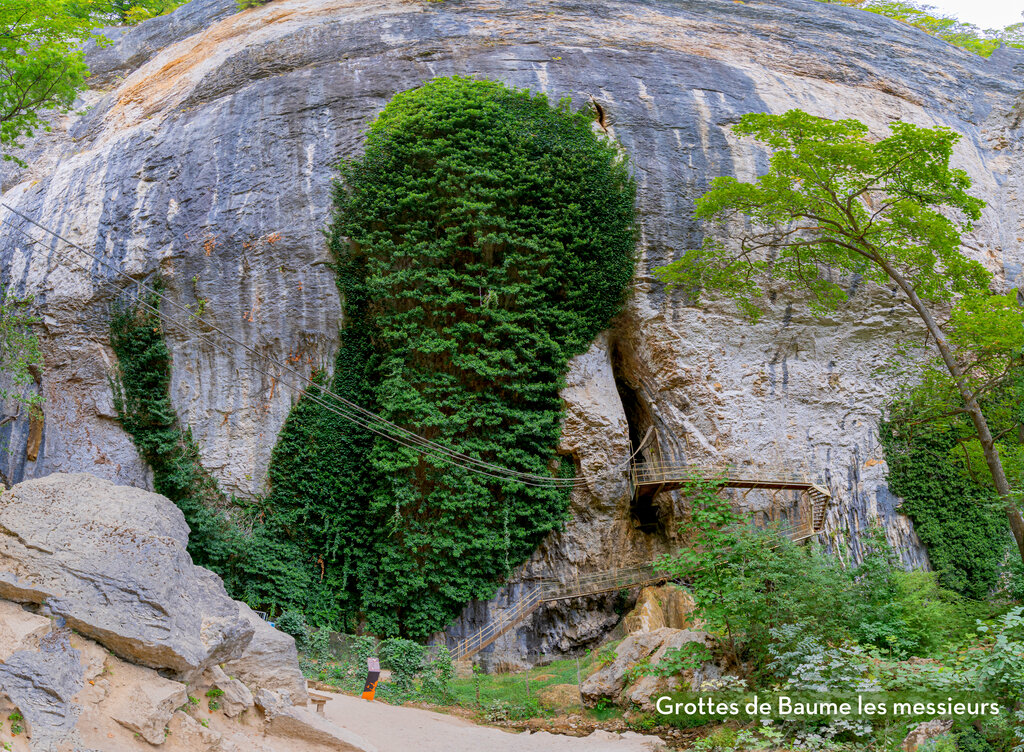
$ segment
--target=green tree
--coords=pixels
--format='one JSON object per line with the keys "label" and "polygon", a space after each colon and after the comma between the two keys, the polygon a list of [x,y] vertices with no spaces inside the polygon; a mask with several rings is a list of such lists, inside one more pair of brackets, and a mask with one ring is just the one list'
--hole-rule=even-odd
{"label": "green tree", "polygon": [[79,91],[83,88],[87,70],[81,48],[82,41],[90,36],[94,21],[91,13],[72,13],[66,0],[5,0],[0,5],[0,149],[5,159],[21,163],[10,151],[21,146],[20,138],[32,136],[37,129],[46,126],[46,111],[65,112],[70,109]]}
{"label": "green tree", "polygon": [[670,285],[685,288],[694,299],[707,290],[733,298],[744,312],[759,315],[763,277],[778,278],[810,293],[815,310],[832,310],[848,297],[836,278],[858,274],[868,282],[895,285],[930,333],[961,410],[970,420],[1022,557],[1024,553],[1024,522],[1001,463],[993,433],[949,335],[937,322],[937,312],[962,295],[972,299],[987,294],[990,275],[981,264],[961,254],[962,235],[980,215],[984,202],[966,192],[971,183],[966,173],[948,165],[959,135],[946,128],[923,128],[901,122],[892,123],[889,138],[869,140],[866,125],[855,120],[832,121],[795,110],[780,115],[747,114],[733,130],[737,135],[754,137],[772,150],[768,172],[752,184],[729,177],[714,178],[710,190],[696,202],[696,217],[727,227],[737,243],[731,247],[709,236],[701,248],[686,251],[681,259],[655,272]]}
{"label": "green tree", "polygon": [[64,0],[63,12],[77,18],[88,19],[97,26],[113,25],[132,25],[151,18],[168,13],[189,1],[187,0]]}
{"label": "green tree", "polygon": [[697,615],[722,635],[728,657],[738,667],[749,661],[756,672],[767,663],[772,630],[784,624],[801,623],[807,632],[827,636],[848,634],[850,599],[836,596],[850,588],[849,576],[816,548],[801,548],[774,530],[755,528],[732,508],[730,501],[721,495],[722,479],[693,477],[685,487],[689,517],[679,528],[689,543],[673,555],[665,555],[657,564],[659,570],[687,581],[697,607]]}

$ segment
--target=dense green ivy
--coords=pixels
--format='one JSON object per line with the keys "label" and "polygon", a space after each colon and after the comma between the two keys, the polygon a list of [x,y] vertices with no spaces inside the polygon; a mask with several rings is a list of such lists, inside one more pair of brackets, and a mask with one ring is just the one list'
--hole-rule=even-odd
{"label": "dense green ivy", "polygon": [[955,442],[952,433],[918,427],[915,432],[907,428],[907,422],[894,422],[881,424],[880,435],[889,469],[888,482],[891,491],[904,500],[900,510],[910,517],[921,540],[927,547],[930,560],[944,586],[971,598],[985,599],[996,584],[1008,542],[1005,515],[993,489],[971,479],[955,462],[950,451]]}
{"label": "dense green ivy", "polygon": [[221,574],[233,595],[268,610],[299,609],[311,623],[423,638],[446,625],[470,599],[484,598],[566,518],[567,490],[491,479],[417,454],[353,424],[315,400],[329,382],[331,391],[417,433],[465,454],[520,471],[553,477],[572,477],[573,463],[556,455],[563,409],[559,392],[570,357],[582,352],[618,311],[633,271],[635,187],[616,145],[593,132],[590,115],[496,83],[455,78],[437,80],[395,97],[370,127],[364,158],[342,163],[329,239],[346,316],[333,374],[324,374],[292,409],[271,456],[268,495],[249,504],[226,498],[199,463],[195,444],[174,415],[169,396],[170,357],[155,313],[138,304],[113,316],[110,339],[120,364],[115,393],[119,418],[154,473],[155,488],[180,505],[192,530],[189,547],[195,561]]}
{"label": "dense green ivy", "polygon": [[239,534],[225,512],[231,503],[220,490],[215,480],[203,469],[198,460],[198,450],[190,432],[181,428],[170,400],[171,356],[164,340],[159,318],[153,309],[159,305],[159,299],[154,294],[142,301],[151,307],[135,304],[114,313],[110,329],[110,343],[118,359],[118,369],[112,381],[114,404],[123,427],[130,434],[139,453],[153,471],[155,490],[175,502],[182,511],[191,530],[188,549],[195,563],[211,569],[231,580],[233,563],[237,555]]}
{"label": "dense green ivy", "polygon": [[[436,80],[395,97],[369,129],[364,157],[342,164],[329,240],[345,308],[345,325],[330,389],[398,424],[460,452],[518,470],[545,475],[571,475],[572,461],[556,456],[563,407],[558,395],[570,357],[582,352],[618,311],[634,265],[634,185],[615,145],[593,133],[590,115],[493,82],[453,78]],[[273,455],[266,508],[273,517],[284,518],[316,563],[315,575],[343,613],[359,617],[359,627],[378,634],[424,637],[444,626],[468,601],[492,595],[498,583],[532,552],[541,538],[565,520],[567,491],[499,481],[428,459],[357,427],[306,399],[290,415]],[[312,619],[326,614],[327,600],[313,607]],[[310,613],[308,600],[286,598]]]}
{"label": "dense green ivy", "polygon": [[[254,606],[271,609],[282,603],[299,604],[315,613],[322,623],[341,623],[345,595],[335,582],[318,575],[317,556],[309,550],[304,535],[308,520],[291,509],[271,510],[264,499],[248,502],[223,494],[214,478],[200,465],[198,448],[189,431],[181,427],[170,400],[171,359],[155,309],[160,300],[154,295],[114,313],[111,323],[111,344],[119,363],[112,385],[115,405],[121,423],[152,470],[155,490],[171,499],[182,510],[190,529],[188,550],[195,562],[220,574],[232,596],[243,599]],[[312,402],[300,403],[290,420],[302,422]],[[277,450],[279,472],[290,467],[281,456],[292,449],[287,444]],[[299,451],[288,460],[301,464],[304,456]],[[321,433],[330,437],[333,426],[327,425]],[[312,495],[312,503],[322,499]],[[329,506],[321,513],[331,514]],[[300,484],[298,491],[308,490]]]}

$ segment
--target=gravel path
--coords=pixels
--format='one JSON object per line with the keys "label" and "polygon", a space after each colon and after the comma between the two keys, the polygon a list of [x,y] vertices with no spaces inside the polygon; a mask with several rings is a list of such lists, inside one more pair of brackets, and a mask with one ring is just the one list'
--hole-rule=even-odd
{"label": "gravel path", "polygon": [[599,730],[585,739],[546,733],[512,733],[499,729],[477,725],[456,717],[415,708],[398,707],[346,695],[336,695],[325,706],[326,717],[336,724],[356,733],[377,747],[378,752],[651,752],[665,748],[657,738],[628,732],[622,736]]}

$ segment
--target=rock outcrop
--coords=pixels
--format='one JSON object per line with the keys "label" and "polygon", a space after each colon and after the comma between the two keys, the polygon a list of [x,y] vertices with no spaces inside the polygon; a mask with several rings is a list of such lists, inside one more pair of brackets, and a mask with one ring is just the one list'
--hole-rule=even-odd
{"label": "rock outcrop", "polygon": [[239,603],[240,612],[253,628],[254,634],[241,656],[224,664],[224,671],[254,689],[267,689],[289,699],[292,704],[303,705],[308,703],[306,681],[298,666],[297,649],[293,637],[272,627],[244,603]]}
{"label": "rock outcrop", "polygon": [[193,564],[186,550],[189,529],[180,510],[163,497],[84,474],[57,474],[21,483],[0,497],[0,598],[43,606],[46,612],[65,621],[69,627],[102,643],[128,661],[159,669],[169,669],[187,680],[211,666],[240,657],[254,635],[254,625],[240,615],[237,603],[228,596],[219,577]]}
{"label": "rock outcrop", "polygon": [[[360,751],[373,748],[304,707],[307,698],[292,638],[250,621],[251,609],[228,598],[218,577],[194,565],[186,552],[188,530],[178,509],[166,498],[143,490],[121,487],[86,474],[54,475],[20,484],[0,496],[0,579],[4,600],[0,600],[0,701],[8,701],[20,712],[32,752],[134,752],[162,745],[173,752],[278,752],[283,749]],[[217,663],[233,658],[246,668],[245,677],[259,677],[260,687],[247,687],[242,676],[230,677]],[[256,711],[253,689],[264,699]],[[175,681],[155,669],[188,681]]]}
{"label": "rock outcrop", "polygon": [[666,585],[655,587],[646,587],[642,589],[637,599],[634,609],[623,617],[622,627],[625,633],[652,631],[665,627],[676,629],[698,629],[702,626],[693,614],[695,606],[693,598],[685,589],[672,585]]}
{"label": "rock outcrop", "polygon": [[702,682],[722,677],[722,672],[714,663],[708,662],[695,670],[689,670],[667,677],[652,675],[630,677],[630,671],[639,664],[645,663],[655,669],[669,651],[679,649],[691,642],[710,648],[714,646],[714,639],[705,632],[662,627],[654,630],[637,632],[629,635],[615,649],[614,657],[584,680],[580,687],[580,692],[585,702],[595,703],[603,698],[626,707],[638,706],[645,710],[653,710],[658,696],[682,689],[699,690]]}
{"label": "rock outcrop", "polygon": [[[82,114],[68,115],[24,152],[29,168],[0,169],[3,199],[138,280],[160,273],[174,302],[203,306],[204,317],[244,343],[215,350],[206,339],[169,326],[174,363],[172,401],[201,448],[202,461],[230,493],[261,494],[270,452],[295,395],[260,371],[266,354],[306,371],[331,367],[341,309],[321,232],[329,217],[333,163],[359,151],[364,128],[392,95],[438,75],[470,74],[601,106],[606,130],[618,138],[631,161],[639,186],[640,260],[630,297],[615,327],[572,363],[565,392],[566,419],[561,451],[574,458],[589,484],[575,492],[566,529],[551,535],[508,587],[488,603],[472,604],[448,632],[452,641],[477,629],[539,577],[562,578],[650,560],[680,544],[675,529],[683,511],[678,494],[662,494],[643,509],[632,505],[623,469],[633,447],[653,429],[642,457],[809,472],[830,486],[836,501],[828,515],[826,543],[858,555],[860,531],[878,514],[908,564],[927,564],[926,555],[888,488],[875,428],[890,386],[874,374],[895,343],[919,330],[891,291],[848,279],[851,301],[833,316],[815,319],[784,287],[770,290],[771,311],[754,325],[724,307],[691,308],[681,291],[667,293],[650,272],[702,240],[702,229],[692,218],[693,202],[717,174],[752,178],[764,166],[764,151],[728,130],[744,112],[801,109],[828,117],[858,117],[880,134],[891,120],[948,126],[963,134],[953,161],[971,175],[975,193],[989,203],[967,246],[1007,287],[1016,284],[1024,259],[1024,145],[1019,109],[1024,53],[1004,49],[985,60],[900,23],[847,7],[797,0],[737,3],[732,0],[464,0],[453,4],[390,0],[281,0],[238,14],[233,0],[193,0],[170,16],[109,33],[115,44],[89,53],[98,86],[82,96]],[[0,208],[0,219],[33,233],[40,245],[11,230],[0,238],[3,280],[44,304],[42,348],[47,362],[39,387],[46,398],[42,437],[26,415],[0,427],[10,449],[0,469],[10,481],[82,469],[135,485],[145,485],[148,472],[116,421],[108,383],[107,306],[128,283],[91,261],[78,268],[70,248]],[[494,662],[561,653],[598,642],[618,620],[614,595],[548,605],[491,649]]]}

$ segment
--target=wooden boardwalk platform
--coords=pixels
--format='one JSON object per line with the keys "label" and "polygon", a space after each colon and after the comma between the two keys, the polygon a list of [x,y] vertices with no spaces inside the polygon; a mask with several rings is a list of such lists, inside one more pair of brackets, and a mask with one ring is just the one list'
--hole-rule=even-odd
{"label": "wooden boardwalk platform", "polygon": [[[801,474],[777,474],[727,467],[699,467],[678,463],[638,463],[632,464],[629,470],[630,489],[634,498],[648,499],[661,492],[680,489],[696,478],[723,477],[725,487],[739,489],[743,491],[764,490],[771,492],[795,491],[800,494],[802,503],[797,505],[799,513],[780,531],[793,541],[801,541],[822,532],[831,494],[824,485]],[[454,660],[465,660],[491,644],[507,631],[524,620],[544,603],[589,596],[668,581],[669,577],[652,564],[610,569],[565,582],[549,580],[534,585],[521,597],[480,630],[455,645],[450,652]]]}

